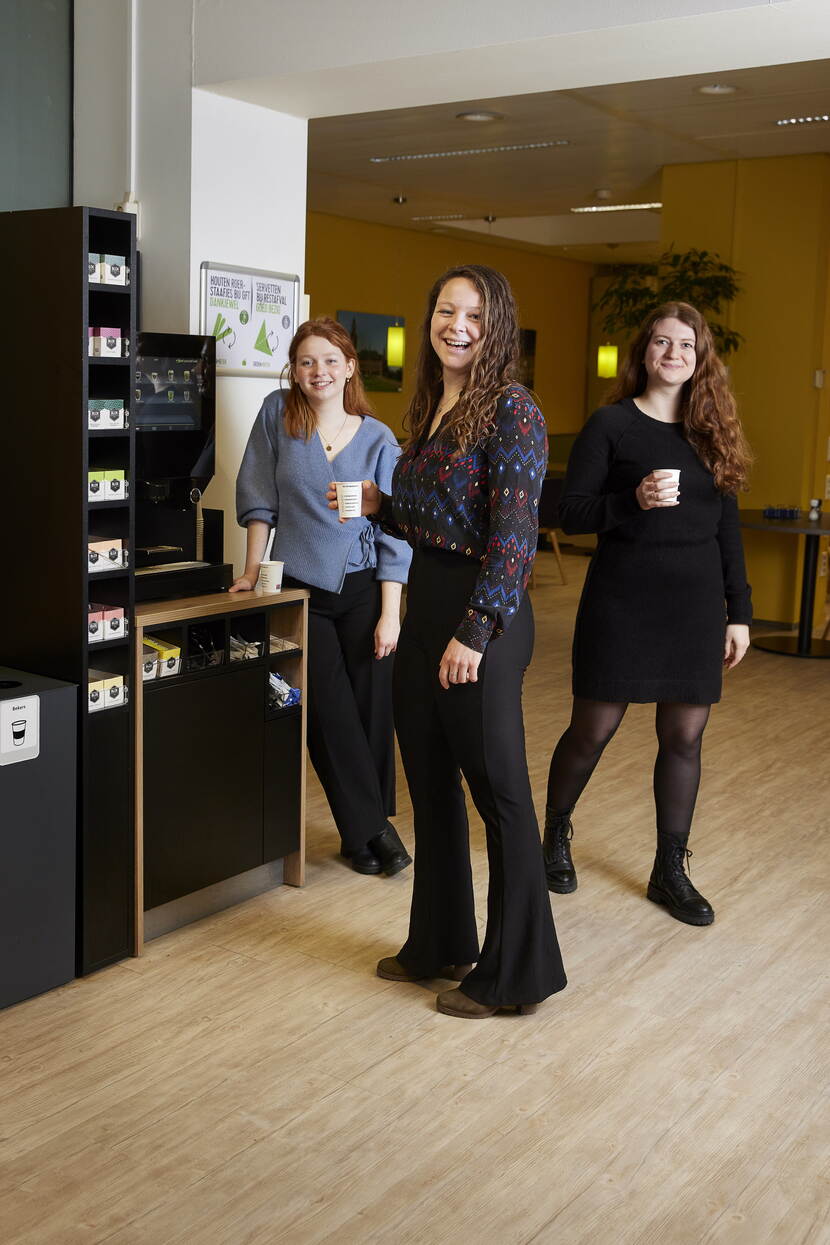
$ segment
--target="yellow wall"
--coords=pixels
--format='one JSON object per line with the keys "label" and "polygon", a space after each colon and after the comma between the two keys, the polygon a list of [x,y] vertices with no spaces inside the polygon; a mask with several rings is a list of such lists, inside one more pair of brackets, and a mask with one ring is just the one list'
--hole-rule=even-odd
{"label": "yellow wall", "polygon": [[[756,457],[750,492],[741,499],[742,507],[758,509],[767,504],[805,505],[812,495],[824,498],[828,436],[830,432],[830,393],[813,385],[816,369],[826,369],[830,383],[830,286],[827,261],[830,254],[830,156],[821,154],[667,167],[663,173],[663,243],[682,250],[692,247],[715,250],[740,272],[743,291],[729,311],[728,323],[744,335],[746,342],[730,360],[733,383],[745,427]],[[791,622],[797,620],[801,543],[797,537],[746,531],[745,538],[756,617]],[[823,617],[827,580],[822,577],[817,590],[816,623]]]}
{"label": "yellow wall", "polygon": [[549,257],[500,245],[371,224],[313,212],[308,216],[306,282],[313,315],[334,315],[342,309],[404,316],[407,334],[403,393],[389,394],[374,392],[369,395],[379,417],[400,434],[402,414],[410,397],[420,326],[430,285],[443,270],[457,263],[481,263],[499,269],[508,277],[517,300],[521,327],[537,330],[535,386],[551,434],[578,432],[586,415],[586,357],[591,265]]}

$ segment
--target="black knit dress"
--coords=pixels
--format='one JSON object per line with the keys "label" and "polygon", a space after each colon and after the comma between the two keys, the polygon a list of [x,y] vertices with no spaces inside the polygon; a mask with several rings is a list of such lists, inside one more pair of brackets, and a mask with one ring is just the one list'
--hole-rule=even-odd
{"label": "black knit dress", "polygon": [[[631,398],[596,411],[587,422],[572,449],[560,511],[561,526],[566,533],[598,533],[598,548],[588,572],[577,617],[573,650],[573,691],[576,696],[602,701],[647,703],[668,701],[710,705],[720,699],[726,623],[751,622],[750,590],[746,580],[736,498],[717,491],[712,475],[686,440],[681,423],[665,424],[643,413]],[[634,493],[643,477],[660,468],[680,468],[679,505],[642,511]]]}

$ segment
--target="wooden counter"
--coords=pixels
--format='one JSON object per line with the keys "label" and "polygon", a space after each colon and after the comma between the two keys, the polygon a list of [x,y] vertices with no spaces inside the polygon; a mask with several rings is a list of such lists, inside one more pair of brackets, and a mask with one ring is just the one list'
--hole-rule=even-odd
{"label": "wooden counter", "polygon": [[[254,811],[258,800],[263,822],[263,848],[267,853],[269,808],[272,812],[282,794],[269,789],[266,735],[269,722],[299,717],[299,752],[296,776],[299,814],[298,847],[283,857],[283,882],[299,887],[304,883],[305,853],[306,708],[305,703],[308,592],[301,588],[275,593],[255,592],[221,593],[138,604],[135,611],[135,665],[133,695],[136,724],[135,791],[135,921],[133,953],[140,956],[144,942],[145,886],[145,696],[163,696],[166,707],[196,696],[195,706],[190,707],[190,721],[197,712],[200,725],[214,720],[211,702],[215,688],[219,756],[213,755],[204,774],[214,792],[219,783],[220,793],[227,793],[228,840],[235,834],[234,772],[221,773],[221,731],[230,729],[225,715],[229,677],[243,673],[249,701],[252,688],[255,706],[259,687],[255,672],[261,673],[262,729],[257,733],[257,714],[246,714],[247,737],[238,743],[246,756],[250,753],[255,771],[261,757],[262,789],[254,795]],[[143,675],[144,637],[150,633],[182,647],[181,667],[176,675],[145,682]],[[267,682],[269,670],[277,668],[303,693],[299,708],[267,713]],[[170,745],[170,770],[165,776],[185,808],[170,815],[187,818],[187,792],[175,789],[176,768],[183,766],[198,787],[200,755]],[[262,640],[262,656],[242,661],[230,659],[229,637],[232,625]],[[215,637],[215,665],[206,663],[203,647],[196,653],[194,637],[203,640],[206,635]],[[183,836],[190,830],[194,870],[198,873],[198,825],[183,826]],[[224,812],[221,800],[210,808],[221,825]],[[271,652],[276,637],[293,647]],[[158,751],[156,734],[148,741]],[[218,885],[228,874],[210,880]],[[179,833],[170,836],[179,846]],[[176,895],[183,895],[179,880]]]}

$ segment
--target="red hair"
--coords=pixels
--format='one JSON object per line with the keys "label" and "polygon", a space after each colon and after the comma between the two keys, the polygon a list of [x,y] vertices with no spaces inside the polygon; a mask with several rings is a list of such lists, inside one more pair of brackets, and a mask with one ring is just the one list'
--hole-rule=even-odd
{"label": "red hair", "polygon": [[373,414],[363,386],[357,354],[351,338],[343,326],[329,317],[308,320],[299,326],[289,346],[289,373],[290,387],[285,397],[284,420],[288,435],[308,440],[316,429],[316,414],[296,381],[295,372],[296,360],[303,341],[312,336],[324,338],[341,351],[346,358],[354,363],[354,370],[346,385],[343,396],[344,408],[348,414],[365,415]]}
{"label": "red hair", "polygon": [[634,398],[644,393],[648,380],[644,359],[656,325],[661,319],[674,318],[687,325],[695,334],[696,367],[693,374],[683,385],[680,413],[686,438],[704,464],[711,471],[718,491],[733,494],[745,487],[751,460],[751,452],[744,436],[725,368],[717,353],[711,331],[703,315],[688,303],[670,302],[657,307],[645,320],[630,347],[619,376],[607,399],[612,404],[624,398]]}

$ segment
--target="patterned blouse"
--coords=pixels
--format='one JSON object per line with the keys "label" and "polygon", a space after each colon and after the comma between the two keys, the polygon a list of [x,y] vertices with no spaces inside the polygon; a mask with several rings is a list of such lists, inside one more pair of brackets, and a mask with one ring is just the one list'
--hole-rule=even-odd
{"label": "patterned blouse", "polygon": [[379,517],[382,525],[403,536],[413,548],[435,548],[480,561],[481,568],[464,618],[455,632],[455,638],[475,651],[484,652],[489,639],[502,633],[516,614],[529,577],[537,546],[539,498],[547,464],[547,438],[544,417],[526,389],[512,383],[498,401],[491,431],[464,455],[454,458],[454,445],[441,439],[438,433],[405,450],[394,469],[391,498],[384,496]]}

